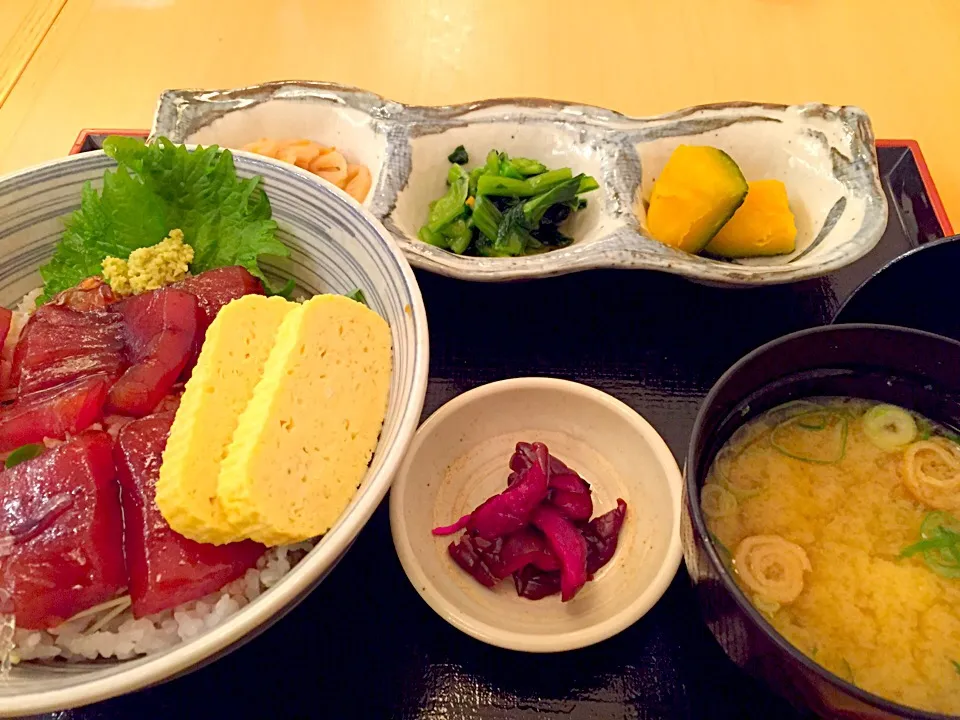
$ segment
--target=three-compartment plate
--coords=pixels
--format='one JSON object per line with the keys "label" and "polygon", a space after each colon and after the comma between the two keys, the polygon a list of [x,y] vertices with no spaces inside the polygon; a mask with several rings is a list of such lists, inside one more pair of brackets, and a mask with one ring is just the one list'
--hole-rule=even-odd
{"label": "three-compartment plate", "polygon": [[[245,88],[213,91],[169,90],[161,94],[151,134],[182,142],[238,147],[260,138],[309,138],[339,147],[351,161],[369,166],[374,188],[364,203],[390,230],[413,265],[447,276],[476,281],[501,281],[557,275],[594,268],[652,269],[677,274],[710,285],[758,285],[782,283],[822,276],[861,258],[876,245],[886,225],[887,205],[880,181],[872,130],[868,117],[858,108],[814,104],[791,106],[750,103],[731,103],[698,107],[652,118],[633,118],[600,108],[534,99],[491,100],[451,107],[406,106],[369,92],[330,83],[278,82]],[[492,148],[593,175],[602,187],[590,195],[588,207],[571,219],[565,231],[577,240],[569,247],[544,254],[512,258],[461,257],[417,240],[417,230],[425,222],[428,203],[443,193],[449,152],[462,143],[476,163]],[[720,147],[736,160],[748,180],[771,178],[785,182],[798,226],[797,250],[789,256],[723,261],[686,254],[651,240],[645,226],[645,206],[655,180],[673,149],[682,143]]]}

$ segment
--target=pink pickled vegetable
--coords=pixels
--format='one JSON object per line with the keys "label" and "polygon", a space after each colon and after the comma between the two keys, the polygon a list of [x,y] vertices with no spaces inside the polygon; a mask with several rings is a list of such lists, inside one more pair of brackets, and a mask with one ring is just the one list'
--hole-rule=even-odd
{"label": "pink pickled vegetable", "polygon": [[587,544],[587,574],[592,576],[612,559],[617,547],[620,532],[626,513],[627,507],[624,500],[617,499],[617,508],[591,521],[583,532],[583,536]]}
{"label": "pink pickled vegetable", "polygon": [[565,602],[571,600],[587,581],[586,559],[587,553],[587,544],[580,532],[563,514],[556,509],[547,505],[540,505],[531,516],[532,523],[544,533],[547,544],[560,562],[561,584],[561,599]]}
{"label": "pink pickled vegetable", "polygon": [[451,525],[433,528],[435,536],[451,535],[466,530],[459,540],[449,543],[448,552],[454,561],[482,585],[490,587],[512,575],[518,596],[534,600],[560,593],[563,602],[570,600],[615,554],[626,511],[626,503],[619,499],[617,508],[591,521],[593,502],[590,484],[560,460],[552,456],[544,444],[519,442],[510,459],[506,490],[492,497]]}
{"label": "pink pickled vegetable", "polygon": [[486,539],[493,539],[504,536],[525,526],[529,521],[530,515],[546,497],[548,488],[548,472],[549,454],[545,445],[539,443],[534,446],[538,461],[521,472],[518,480],[501,493],[490,498],[473,511],[467,525],[467,530]]}
{"label": "pink pickled vegetable", "polygon": [[508,536],[504,542],[498,556],[494,559],[490,567],[496,577],[503,579],[529,565],[547,571],[560,570],[560,563],[549,547],[543,535],[532,528],[523,528]]}
{"label": "pink pickled vegetable", "polygon": [[561,589],[560,572],[545,572],[530,565],[513,574],[516,589],[519,596],[532,600],[536,600],[560,593]]}
{"label": "pink pickled vegetable", "polygon": [[494,575],[489,566],[485,550],[490,550],[493,544],[468,534],[463,537],[459,543],[453,542],[448,546],[448,552],[458,565],[472,576],[480,583],[488,587],[493,587],[499,579]]}
{"label": "pink pickled vegetable", "polygon": [[458,519],[456,522],[448,526],[441,526],[433,529],[432,534],[436,536],[443,536],[453,534],[462,530],[466,527],[470,519],[471,515],[467,514]]}

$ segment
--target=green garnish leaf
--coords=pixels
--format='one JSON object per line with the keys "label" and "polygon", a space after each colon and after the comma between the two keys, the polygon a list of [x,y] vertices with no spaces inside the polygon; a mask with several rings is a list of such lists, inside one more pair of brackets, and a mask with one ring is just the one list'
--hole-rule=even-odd
{"label": "green garnish leaf", "polygon": [[239,179],[230,152],[212,145],[192,152],[162,137],[148,145],[134,138],[109,136],[104,143],[104,151],[118,162],[118,169],[104,172],[103,190],[98,192],[88,183],[83,189],[80,208],[65,222],[66,230],[50,262],[40,269],[47,298],[101,272],[102,261],[109,256],[127,258],[133,250],[157,244],[173,229],[181,229],[196,255],[190,269],[194,274],[215,268],[240,265],[267,284],[258,260],[265,255],[288,257],[289,251],[276,236],[277,225],[271,218],[270,203],[257,178]]}
{"label": "green garnish leaf", "polygon": [[42,444],[28,444],[19,447],[12,451],[8,456],[5,462],[5,468],[9,469],[21,463],[35,458],[42,454],[45,448]]}
{"label": "green garnish leaf", "polygon": [[295,281],[291,278],[284,283],[284,285],[277,289],[271,288],[265,284],[267,295],[272,296],[279,296],[285,298],[283,299],[291,300],[295,286]]}
{"label": "green garnish leaf", "polygon": [[449,162],[454,164],[463,165],[469,162],[469,156],[463,145],[458,145],[447,158]]}
{"label": "green garnish leaf", "polygon": [[358,288],[353,291],[345,295],[349,298],[361,304],[369,306],[362,290]]}

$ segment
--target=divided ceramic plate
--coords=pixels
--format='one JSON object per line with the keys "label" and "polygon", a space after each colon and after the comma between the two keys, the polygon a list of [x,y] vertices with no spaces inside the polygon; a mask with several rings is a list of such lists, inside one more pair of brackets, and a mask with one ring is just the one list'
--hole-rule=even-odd
{"label": "divided ceramic plate", "polygon": [[[171,90],[161,94],[151,134],[182,142],[238,147],[261,138],[308,138],[338,147],[351,162],[367,164],[374,184],[364,204],[393,233],[412,265],[448,276],[477,281],[501,281],[563,274],[593,268],[634,268],[672,272],[700,282],[724,285],[757,285],[789,282],[823,275],[858,260],[878,243],[887,222],[887,205],[880,182],[871,123],[862,109],[814,104],[791,106],[743,103],[704,106],[650,118],[631,118],[605,109],[532,99],[492,100],[452,107],[405,106],[369,92],[328,83],[280,82],[223,91]],[[602,187],[588,196],[588,207],[570,219],[564,231],[576,239],[571,246],[544,254],[515,258],[461,257],[417,240],[417,231],[426,219],[429,202],[444,193],[449,153],[460,143],[469,151],[472,168],[493,148],[595,176]],[[748,180],[779,179],[785,183],[798,227],[797,250],[790,256],[724,261],[689,255],[649,239],[645,226],[645,209],[653,184],[673,149],[680,144],[719,146],[734,158]]]}

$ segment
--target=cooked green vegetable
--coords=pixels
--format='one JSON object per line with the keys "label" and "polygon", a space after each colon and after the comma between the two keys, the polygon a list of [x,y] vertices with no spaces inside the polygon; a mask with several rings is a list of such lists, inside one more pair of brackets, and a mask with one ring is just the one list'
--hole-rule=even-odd
{"label": "cooked green vegetable", "polygon": [[900,554],[900,558],[907,558],[922,552],[924,561],[935,573],[947,578],[960,578],[960,521],[949,513],[942,511],[933,511],[926,516],[920,528],[920,540],[904,549]]}
{"label": "cooked green vegetable", "polygon": [[447,247],[453,252],[457,254],[464,254],[472,239],[472,232],[465,220],[461,218],[453,222],[443,229],[441,233],[448,242]]}
{"label": "cooked green vegetable", "polygon": [[95,190],[89,182],[83,189],[80,208],[65,222],[66,230],[50,262],[41,268],[46,299],[100,272],[102,261],[108,256],[127,258],[133,250],[157,244],[174,228],[180,228],[195,254],[189,270],[194,273],[227,266],[239,265],[267,283],[258,261],[264,255],[287,257],[290,252],[276,236],[276,222],[271,217],[270,203],[257,178],[238,179],[231,152],[212,146],[191,151],[162,137],[148,145],[134,138],[111,136],[104,143],[104,151],[118,162],[117,170],[105,171],[102,191]]}
{"label": "cooked green vegetable", "polygon": [[43,444],[28,444],[19,447],[12,451],[8,456],[4,465],[8,469],[28,460],[38,457],[44,450]]}
{"label": "cooked green vegetable", "polygon": [[520,180],[508,177],[485,175],[481,176],[478,181],[477,191],[478,195],[490,195],[512,197],[532,197],[548,190],[572,177],[572,171],[568,168],[562,168]]}
{"label": "cooked green vegetable", "polygon": [[446,194],[433,203],[426,227],[433,233],[437,233],[465,213],[467,208],[466,203],[468,196],[468,175],[460,165],[452,165],[448,175],[449,188]]}
{"label": "cooked green vegetable", "polygon": [[588,202],[580,195],[600,188],[595,179],[583,173],[574,177],[570,167],[550,170],[541,162],[527,158],[512,158],[506,153],[492,150],[487,154],[484,164],[467,172],[461,166],[469,161],[465,149],[460,145],[447,158],[452,163],[447,176],[448,191],[430,204],[427,223],[420,228],[418,236],[422,241],[455,253],[494,257],[530,254],[568,245],[574,241],[558,228],[571,214],[585,208]]}
{"label": "cooked green vegetable", "polygon": [[469,157],[464,145],[459,145],[454,150],[447,158],[449,162],[454,164],[463,165],[469,162]]}

